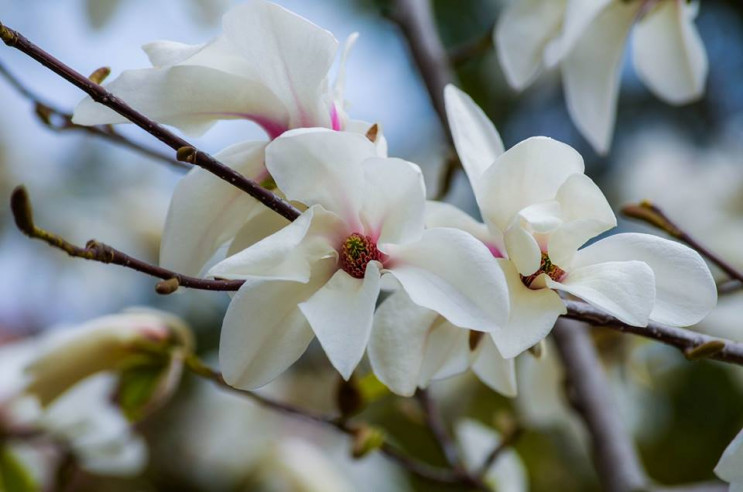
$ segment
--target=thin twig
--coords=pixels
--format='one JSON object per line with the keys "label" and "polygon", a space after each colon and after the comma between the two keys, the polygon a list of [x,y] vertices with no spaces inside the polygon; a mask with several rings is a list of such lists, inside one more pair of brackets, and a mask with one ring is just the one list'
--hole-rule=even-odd
{"label": "thin twig", "polygon": [[493,32],[494,26],[491,26],[486,32],[486,33],[475,40],[457,47],[449,51],[449,57],[453,66],[459,66],[476,57],[483,54],[488,51],[493,47]]}
{"label": "thin twig", "polygon": [[78,246],[53,233],[37,227],[34,222],[31,204],[27,191],[23,186],[19,186],[13,192],[11,198],[11,208],[17,226],[23,233],[32,238],[41,240],[53,247],[64,251],[70,256],[103,263],[115,264],[147,274],[168,281],[159,283],[157,287],[158,292],[164,294],[170,293],[180,286],[202,290],[233,291],[238,290],[243,282],[238,280],[211,280],[187,276],[143,261],[130,256],[107,245],[94,240],[88,241],[84,247]]}
{"label": "thin twig", "polygon": [[74,70],[31,42],[19,33],[0,23],[0,38],[7,45],[24,53],[85,92],[95,101],[111,109],[149,133],[176,151],[178,160],[188,162],[201,167],[227,182],[244,191],[268,207],[291,221],[297,218],[300,214],[299,210],[283,199],[215,159],[210,155],[197,149],[186,140],[176,135],[136,110],[101,86]]}
{"label": "thin twig", "polygon": [[431,432],[443,454],[448,464],[455,470],[461,473],[466,473],[461,456],[436,406],[435,402],[426,389],[418,389],[415,394],[422,410],[427,427]]}
{"label": "thin twig", "polygon": [[660,208],[648,201],[644,201],[638,204],[626,205],[622,210],[623,214],[629,217],[643,221],[663,231],[684,243],[704,256],[717,266],[731,278],[743,282],[743,272],[734,267],[718,255],[702,244],[690,235],[669,218]]}
{"label": "thin twig", "polygon": [[652,339],[677,348],[688,358],[693,360],[706,358],[739,365],[743,365],[743,344],[695,332],[685,329],[666,326],[651,322],[645,327],[630,326],[609,315],[598,310],[583,302],[573,301],[564,301],[568,310],[565,318],[586,322],[594,326],[599,326]]}
{"label": "thin twig", "polygon": [[570,326],[565,321],[559,321],[552,333],[564,367],[569,401],[582,418],[591,437],[595,465],[604,490],[611,492],[627,492],[646,489],[647,481],[634,446],[621,422],[621,417],[612,403],[606,379],[597,354],[587,330],[582,325]]}
{"label": "thin twig", "polygon": [[73,123],[72,114],[44,101],[21,83],[19,79],[8,70],[4,65],[0,62],[0,75],[20,94],[34,105],[34,113],[42,124],[54,132],[78,131],[102,138],[140,153],[154,159],[182,169],[188,169],[192,166],[185,163],[177,161],[172,155],[168,155],[141,145],[119,133],[110,126],[106,125],[85,126]]}
{"label": "thin twig", "polygon": [[502,435],[499,443],[490,452],[483,461],[478,473],[480,477],[484,477],[488,471],[501,455],[504,452],[514,444],[521,436],[524,430],[520,425],[517,425],[509,432]]}
{"label": "thin twig", "polygon": [[[208,367],[196,357],[192,355],[185,359],[186,366],[194,373],[211,381],[218,386],[223,389],[250,399],[263,406],[281,413],[299,418],[307,421],[332,427],[345,434],[352,436],[357,435],[357,428],[343,419],[319,414],[260,395],[254,392],[237,389],[226,383],[220,373]],[[460,475],[450,470],[434,467],[414,459],[386,440],[379,446],[379,451],[388,458],[420,478],[433,483],[456,486],[469,485]]]}

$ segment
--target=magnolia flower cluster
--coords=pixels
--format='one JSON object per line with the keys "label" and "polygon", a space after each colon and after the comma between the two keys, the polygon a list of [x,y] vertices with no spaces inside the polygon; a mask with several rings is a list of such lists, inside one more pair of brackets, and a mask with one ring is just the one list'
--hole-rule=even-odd
{"label": "magnolia flower cluster", "polygon": [[494,34],[494,39],[505,76],[511,86],[520,91],[528,86],[543,68],[560,67],[568,111],[579,130],[597,151],[605,154],[610,147],[614,126],[623,58],[628,38],[632,37],[632,59],[638,76],[653,94],[668,103],[678,105],[696,100],[703,94],[708,68],[706,51],[694,23],[699,7],[699,1],[673,0],[515,0],[499,18]]}
{"label": "magnolia flower cluster", "polygon": [[[266,384],[294,364],[315,337],[338,372],[347,380],[367,353],[376,376],[398,394],[409,395],[434,380],[472,369],[487,385],[509,396],[516,393],[513,359],[545,338],[565,309],[562,296],[575,296],[633,326],[643,326],[650,320],[676,326],[692,325],[706,315],[716,302],[716,288],[706,264],[695,251],[674,242],[643,234],[619,234],[582,246],[616,226],[616,218],[599,188],[585,175],[582,157],[568,145],[543,137],[531,138],[506,151],[491,122],[466,94],[451,86],[446,89],[447,111],[457,150],[474,191],[484,224],[446,203],[428,202],[421,171],[417,164],[389,157],[379,127],[348,120],[342,100],[342,82],[331,91],[326,78],[338,45],[331,34],[274,4],[256,0],[232,9],[224,18],[224,33],[206,45],[190,46],[162,41],[145,47],[154,68],[124,72],[108,89],[152,117],[188,132],[203,132],[218,118],[243,118],[264,127],[270,141],[239,143],[217,155],[223,162],[294,203],[303,213],[292,224],[200,169],[192,170],[180,183],[171,203],[161,251],[161,265],[189,274],[206,271],[210,277],[245,281],[232,299],[221,328],[220,365],[227,383],[246,390]],[[74,121],[87,124],[118,123],[120,117],[89,99],[79,105]]]}

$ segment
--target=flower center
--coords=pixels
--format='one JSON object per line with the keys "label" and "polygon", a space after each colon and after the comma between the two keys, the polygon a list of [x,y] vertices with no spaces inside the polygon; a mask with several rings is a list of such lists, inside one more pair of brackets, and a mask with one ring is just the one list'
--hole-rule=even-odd
{"label": "flower center", "polygon": [[537,277],[538,277],[543,273],[547,274],[552,280],[559,281],[564,276],[566,272],[558,266],[552,263],[552,262],[547,254],[543,252],[541,256],[541,260],[539,269],[531,275],[527,276],[521,276],[522,281],[527,287],[531,287],[531,285]]}
{"label": "flower center", "polygon": [[368,236],[357,233],[353,233],[345,239],[341,247],[340,256],[340,260],[341,268],[354,278],[364,278],[367,264],[372,261],[381,261],[382,255],[379,251],[375,242]]}

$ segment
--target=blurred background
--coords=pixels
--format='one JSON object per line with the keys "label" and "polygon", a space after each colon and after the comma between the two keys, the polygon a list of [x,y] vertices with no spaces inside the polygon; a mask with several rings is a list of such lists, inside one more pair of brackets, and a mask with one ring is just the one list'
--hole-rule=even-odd
{"label": "blurred background", "polygon": [[[49,329],[58,329],[134,305],[147,305],[179,314],[195,329],[200,352],[209,357],[217,347],[221,319],[229,299],[226,294],[192,291],[158,297],[152,279],[126,269],[75,260],[21,235],[13,226],[7,201],[14,186],[25,183],[34,201],[37,223],[80,245],[92,237],[149,262],[156,262],[160,236],[171,192],[183,172],[143,155],[78,132],[54,133],[39,122],[33,104],[4,80],[0,83],[0,343]],[[614,142],[608,156],[598,156],[576,130],[567,113],[557,72],[546,74],[521,95],[508,88],[492,47],[485,46],[456,66],[461,88],[469,92],[495,122],[507,148],[532,135],[546,135],[571,144],[586,158],[587,173],[605,190],[616,210],[624,203],[650,198],[690,232],[733,263],[743,268],[743,49],[743,5],[737,0],[704,0],[697,22],[711,65],[704,99],[683,107],[670,107],[651,95],[625,63]],[[429,490],[377,456],[353,462],[345,438],[271,413],[188,379],[173,402],[142,425],[152,454],[146,474],[130,480],[85,476],[77,490],[174,490],[183,491],[303,490],[334,490]],[[743,425],[743,369],[711,362],[688,363],[674,350],[636,338],[597,330],[593,331],[609,373],[616,402],[633,433],[650,477],[666,485],[713,479],[712,470],[724,448]],[[393,154],[422,165],[431,197],[438,193],[449,151],[441,126],[399,29],[385,18],[391,4],[381,0],[275,0],[282,5],[331,31],[341,41],[354,32],[362,34],[348,61],[346,93],[352,118],[381,123]],[[162,39],[196,44],[218,34],[221,14],[238,0],[0,0],[0,19],[82,73],[110,65],[113,78],[123,70],[148,66],[141,44]],[[509,458],[502,490],[597,490],[584,431],[563,401],[559,365],[549,353],[539,362],[526,353],[519,362],[519,397],[513,402],[497,395],[468,375],[433,385],[448,420],[467,417],[495,426],[514,418],[527,428]],[[505,0],[439,0],[434,2],[441,38],[452,51],[488,39]],[[317,346],[267,390],[285,399],[317,410],[332,410],[337,379]],[[361,416],[384,427],[403,447],[437,464],[444,464],[410,402],[387,395]],[[71,110],[82,97],[79,91],[15,50],[0,49],[0,63],[44,102]],[[722,296],[718,309],[697,329],[743,342],[743,292]],[[194,143],[212,153],[240,140],[264,138],[261,131],[248,122],[222,122]],[[462,174],[458,172],[445,199],[476,215],[474,199]],[[293,484],[291,477],[307,469],[329,480],[316,489]],[[148,147],[167,151],[138,128],[123,126],[121,132]],[[621,229],[642,230],[637,224],[621,221]]]}

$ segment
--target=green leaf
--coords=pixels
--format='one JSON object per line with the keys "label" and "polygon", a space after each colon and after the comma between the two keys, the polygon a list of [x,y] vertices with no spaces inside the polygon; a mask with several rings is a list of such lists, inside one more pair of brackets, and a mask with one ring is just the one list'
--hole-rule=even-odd
{"label": "green leaf", "polygon": [[36,492],[40,489],[36,485],[32,476],[24,466],[6,446],[0,449],[0,492]]}

